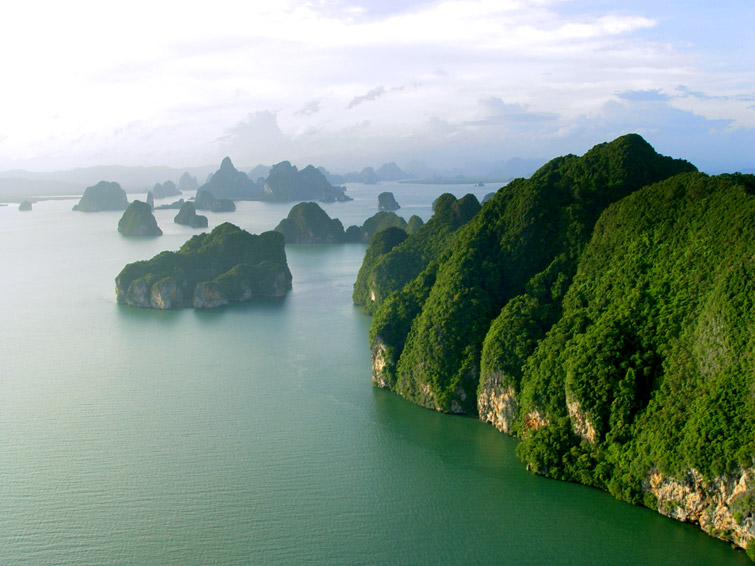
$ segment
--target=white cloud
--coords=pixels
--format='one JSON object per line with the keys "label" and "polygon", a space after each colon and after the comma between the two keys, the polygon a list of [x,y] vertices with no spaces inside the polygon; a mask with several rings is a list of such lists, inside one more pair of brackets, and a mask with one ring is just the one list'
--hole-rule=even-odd
{"label": "white cloud", "polygon": [[[336,140],[367,140],[354,146],[385,154],[383,146],[408,151],[436,145],[429,135],[434,119],[452,125],[443,138],[476,145],[475,137],[466,138],[466,129],[485,129],[495,136],[557,136],[585,120],[600,120],[609,101],[632,102],[659,96],[670,107],[714,119],[728,119],[729,128],[755,127],[752,75],[697,68],[694,50],[653,38],[666,21],[655,17],[652,5],[633,11],[579,11],[579,3],[568,0],[456,0],[384,5],[377,11],[365,3],[286,0],[266,5],[259,3],[137,0],[116,6],[88,0],[53,3],[32,0],[7,7],[0,48],[6,54],[0,120],[0,168],[22,164],[41,168],[52,155],[62,164],[87,165],[96,148],[99,160],[153,163],[159,159],[182,165],[201,159],[219,159],[227,149],[275,155],[284,150],[344,156]],[[266,132],[264,146],[254,128]]]}

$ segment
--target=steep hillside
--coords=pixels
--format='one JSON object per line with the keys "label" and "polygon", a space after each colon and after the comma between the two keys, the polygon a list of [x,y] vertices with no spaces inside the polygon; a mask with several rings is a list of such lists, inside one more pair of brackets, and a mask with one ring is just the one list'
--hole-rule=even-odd
{"label": "steep hillside", "polygon": [[755,551],[755,286],[755,177],[746,174],[707,177],[687,162],[659,155],[638,135],[628,135],[595,147],[582,157],[570,155],[552,160],[527,180],[518,179],[498,191],[468,223],[446,235],[420,267],[404,262],[387,262],[398,250],[422,248],[417,236],[424,230],[424,241],[433,242],[431,221],[414,236],[377,239],[366,255],[363,269],[371,268],[366,282],[376,308],[370,335],[374,384],[394,390],[419,405],[446,412],[475,414],[505,432],[523,438],[517,452],[533,472],[599,487],[622,499],[646,505],[668,516],[699,524],[705,531]]}
{"label": "steep hillside", "polygon": [[[378,308],[373,326],[372,352],[378,366],[383,366],[390,375],[376,375],[376,383],[384,382],[410,400],[439,411],[477,413],[476,393],[480,374],[480,359],[483,342],[490,326],[510,300],[524,294],[541,333],[557,319],[560,299],[573,275],[579,254],[589,239],[595,221],[605,207],[645,185],[683,171],[695,170],[691,164],[659,155],[638,135],[629,135],[594,148],[582,157],[570,155],[552,160],[527,180],[518,179],[501,189],[455,237],[451,246],[445,237],[439,241],[440,249],[433,251],[434,262],[424,261],[422,282],[413,281],[401,298],[393,298],[381,313]],[[373,267],[368,285],[378,300],[388,294],[380,289],[397,290],[421,271],[406,269],[407,262],[385,261]],[[397,249],[425,249],[419,237],[431,242],[437,241],[431,235],[439,233],[432,220]],[[400,328],[394,327],[397,315],[387,311],[402,311]],[[397,252],[392,251],[385,260],[393,259]],[[355,298],[361,282],[357,279]]]}

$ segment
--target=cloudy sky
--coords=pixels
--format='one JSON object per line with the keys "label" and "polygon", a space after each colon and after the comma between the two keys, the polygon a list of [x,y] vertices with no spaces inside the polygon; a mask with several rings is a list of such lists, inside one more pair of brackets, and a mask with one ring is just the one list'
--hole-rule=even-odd
{"label": "cloudy sky", "polygon": [[565,153],[581,154],[591,146],[629,132],[639,132],[660,152],[688,159],[709,172],[755,168],[755,2],[751,0],[637,0],[630,2],[595,0],[305,1],[147,0],[113,3],[99,0],[27,1],[6,5],[0,27],[1,79],[0,95],[0,170],[18,168],[45,171],[101,164],[194,166],[218,163],[227,154],[238,165],[271,164],[286,159],[302,166],[312,162],[338,172],[391,161],[423,160],[433,167],[455,167],[470,162],[501,162],[514,157],[547,159]]}

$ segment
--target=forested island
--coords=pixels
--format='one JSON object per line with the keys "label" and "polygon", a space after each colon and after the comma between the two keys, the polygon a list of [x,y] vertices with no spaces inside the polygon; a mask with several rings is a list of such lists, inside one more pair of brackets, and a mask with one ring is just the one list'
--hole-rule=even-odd
{"label": "forested island", "polygon": [[370,242],[354,290],[354,301],[374,316],[370,330],[373,382],[425,407],[443,412],[471,414],[522,440],[516,452],[532,472],[600,488],[623,500],[648,507],[670,517],[697,524],[708,533],[744,548],[755,559],[755,262],[755,176],[736,174],[707,177],[686,161],[659,155],[643,138],[630,134],[595,147],[581,157],[569,155],[552,160],[527,179],[515,179],[481,206],[475,197],[443,195],[436,202],[432,219],[411,234],[392,228],[379,233]]}
{"label": "forested island", "polygon": [[192,236],[177,252],[165,251],[146,261],[139,261],[126,265],[115,279],[117,303],[143,308],[170,309],[190,307],[205,309],[262,297],[282,297],[291,288],[292,278],[286,259],[283,234],[271,231],[256,236],[230,223],[223,223],[208,233]]}

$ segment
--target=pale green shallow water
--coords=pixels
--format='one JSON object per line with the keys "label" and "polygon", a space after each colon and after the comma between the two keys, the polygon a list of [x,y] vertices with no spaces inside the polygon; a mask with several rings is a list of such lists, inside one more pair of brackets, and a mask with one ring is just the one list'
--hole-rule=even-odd
{"label": "pale green shallow water", "polygon": [[[125,263],[179,247],[194,231],[171,223],[175,211],[156,212],[166,236],[146,241],[124,239],[114,230],[120,213],[71,213],[72,200],[35,203],[32,213],[19,213],[16,206],[0,207],[0,252],[4,264],[0,288],[0,564],[676,564],[681,565],[750,564],[744,555],[690,527],[617,501],[593,489],[539,478],[527,473],[514,455],[515,441],[474,420],[442,415],[415,407],[390,393],[371,388],[367,334],[370,321],[351,304],[351,291],[365,245],[289,246],[287,252],[295,287],[285,300],[260,302],[207,312],[162,312],[137,310],[115,304],[113,279]],[[349,186],[356,201],[325,206],[348,226],[374,214],[377,192],[393,189],[406,217],[415,212],[427,219],[432,199],[446,189],[463,195],[462,187]],[[291,206],[241,202],[237,213],[210,215],[211,227],[227,219],[255,233],[275,226]]]}

